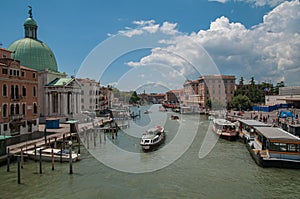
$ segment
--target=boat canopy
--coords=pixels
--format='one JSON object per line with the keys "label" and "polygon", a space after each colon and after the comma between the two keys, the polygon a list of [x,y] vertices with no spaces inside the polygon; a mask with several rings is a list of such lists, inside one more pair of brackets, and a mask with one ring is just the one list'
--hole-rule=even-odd
{"label": "boat canopy", "polygon": [[245,124],[249,126],[253,126],[254,128],[254,126],[259,127],[270,127],[271,125],[272,124],[268,124],[261,122],[260,122],[256,120],[248,120],[240,119],[237,121],[241,121],[240,122]]}
{"label": "boat canopy", "polygon": [[255,127],[255,128],[257,132],[265,137],[271,141],[273,140],[288,141],[292,142],[296,142],[300,144],[300,138],[297,137],[279,128],[269,127]]}

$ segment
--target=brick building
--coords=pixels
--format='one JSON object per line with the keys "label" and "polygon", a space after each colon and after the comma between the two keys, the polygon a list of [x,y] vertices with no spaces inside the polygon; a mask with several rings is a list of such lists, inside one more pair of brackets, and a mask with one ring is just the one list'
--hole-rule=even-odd
{"label": "brick building", "polygon": [[38,75],[36,70],[25,67],[20,65],[20,61],[11,58],[11,51],[1,48],[0,49],[0,88],[1,92],[0,97],[0,135],[16,135],[28,132],[33,132],[38,130],[39,119],[38,106]]}

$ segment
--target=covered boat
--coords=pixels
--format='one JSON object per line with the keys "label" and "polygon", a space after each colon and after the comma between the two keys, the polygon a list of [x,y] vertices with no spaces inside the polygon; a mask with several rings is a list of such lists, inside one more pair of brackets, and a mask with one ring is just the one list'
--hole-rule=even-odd
{"label": "covered boat", "polygon": [[148,130],[143,134],[141,139],[140,144],[142,146],[143,150],[151,150],[155,148],[156,148],[163,143],[165,139],[165,135],[164,128],[160,126],[156,126],[158,127],[152,128]]}
{"label": "covered boat", "polygon": [[235,140],[236,139],[238,135],[237,130],[235,124],[231,122],[224,119],[214,119],[213,122],[213,126],[212,130],[222,138],[231,140]]}

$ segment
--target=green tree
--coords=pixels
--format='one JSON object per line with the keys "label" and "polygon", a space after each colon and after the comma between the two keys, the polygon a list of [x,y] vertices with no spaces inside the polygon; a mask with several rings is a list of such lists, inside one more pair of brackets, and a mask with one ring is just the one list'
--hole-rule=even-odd
{"label": "green tree", "polygon": [[242,76],[239,81],[239,85],[242,85],[240,86],[244,85],[244,78]]}
{"label": "green tree", "polygon": [[278,82],[275,87],[274,89],[274,93],[275,95],[279,95],[279,89],[280,87],[284,87],[285,85],[284,86],[284,81],[280,81],[282,82]]}
{"label": "green tree", "polygon": [[247,110],[251,105],[251,102],[249,98],[245,95],[237,95],[239,96],[234,96],[230,102],[229,104],[231,109],[232,108]]}
{"label": "green tree", "polygon": [[207,108],[211,108],[212,107],[212,103],[211,99],[207,99],[209,100],[206,100],[205,105]]}
{"label": "green tree", "polygon": [[130,105],[131,104],[135,104],[139,102],[138,101],[140,100],[140,98],[137,94],[136,91],[134,91],[131,96],[129,100]]}

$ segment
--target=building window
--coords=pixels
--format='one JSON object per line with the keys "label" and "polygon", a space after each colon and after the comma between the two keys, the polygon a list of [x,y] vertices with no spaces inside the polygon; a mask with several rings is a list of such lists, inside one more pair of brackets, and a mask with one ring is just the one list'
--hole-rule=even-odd
{"label": "building window", "polygon": [[26,87],[24,86],[22,86],[22,96],[26,96]]}
{"label": "building window", "polygon": [[19,99],[19,89],[17,84],[15,87],[15,93],[16,99]]}
{"label": "building window", "polygon": [[81,103],[84,103],[84,98],[82,98],[81,101]]}
{"label": "building window", "polygon": [[5,68],[2,69],[2,74],[5,75],[7,75],[8,74],[8,70]]}
{"label": "building window", "polygon": [[3,125],[4,131],[7,131],[8,129],[8,125],[6,124]]}
{"label": "building window", "polygon": [[26,109],[26,105],[24,104],[22,104],[22,113],[25,117]]}
{"label": "building window", "polygon": [[5,83],[2,87],[2,96],[6,97],[7,95],[7,86]]}
{"label": "building window", "polygon": [[14,85],[11,85],[11,99],[14,99],[15,97],[15,90]]}
{"label": "building window", "polygon": [[24,77],[25,77],[25,72],[23,71],[21,71],[21,76]]}
{"label": "building window", "polygon": [[34,72],[32,76],[34,78],[36,78],[36,74]]}
{"label": "building window", "polygon": [[33,114],[37,114],[37,106],[35,102],[33,105]]}
{"label": "building window", "polygon": [[6,104],[5,103],[2,107],[2,117],[7,117],[8,114],[7,113],[8,109],[7,111],[8,107],[8,105]]}
{"label": "building window", "polygon": [[84,95],[84,91],[82,89],[81,94],[82,95]]}
{"label": "building window", "polygon": [[14,75],[13,74],[13,70],[11,68],[10,72],[10,76]]}
{"label": "building window", "polygon": [[20,113],[20,109],[19,104],[16,104],[16,110],[15,108],[16,115],[19,115]]}
{"label": "building window", "polygon": [[34,85],[33,90],[33,96],[36,97],[36,87]]}
{"label": "building window", "polygon": [[20,72],[19,70],[15,71],[17,72],[17,76],[21,76],[20,75],[19,71]]}
{"label": "building window", "polygon": [[14,104],[11,104],[10,109],[10,115],[14,115],[15,113],[14,108],[15,110]]}

